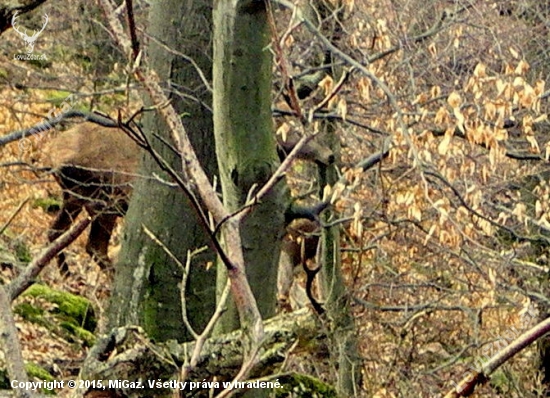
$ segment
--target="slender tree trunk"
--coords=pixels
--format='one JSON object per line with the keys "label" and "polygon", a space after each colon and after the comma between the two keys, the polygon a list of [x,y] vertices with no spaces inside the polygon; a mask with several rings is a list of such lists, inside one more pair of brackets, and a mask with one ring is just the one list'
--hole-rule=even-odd
{"label": "slender tree trunk", "polygon": [[[257,191],[269,178],[279,163],[276,151],[276,142],[271,119],[272,56],[269,50],[270,36],[265,5],[262,1],[244,0],[229,2],[215,0],[214,5],[214,120],[217,152],[224,202],[231,211],[240,210],[251,190]],[[284,213],[289,197],[286,185],[281,180],[261,202],[256,204],[242,226],[241,232],[248,279],[257,301],[261,313],[264,318],[274,315],[276,307],[276,283],[280,244],[284,229]],[[239,327],[235,307],[230,305],[219,326],[218,332],[226,332]],[[219,268],[218,288],[224,287],[226,278],[225,269]]]}
{"label": "slender tree trunk", "polygon": [[[142,163],[140,174],[146,176],[137,181],[126,220],[123,245],[117,266],[109,318],[110,327],[128,324],[140,324],[155,340],[175,339],[186,342],[190,337],[183,324],[180,294],[182,279],[182,270],[159,245],[146,234],[144,228],[149,230],[184,264],[188,252],[206,245],[208,241],[190,205],[180,190],[161,183],[151,176],[155,175],[167,178],[150,156],[146,155]],[[149,33],[152,37],[148,52],[151,67],[167,82],[166,88],[174,106],[181,114],[194,146],[208,173],[214,176],[216,169],[212,117],[210,109],[211,95],[191,62],[168,51],[154,40],[161,40],[167,47],[191,57],[209,80],[211,69],[211,6],[209,1],[192,1],[164,0],[152,3],[150,12]],[[189,321],[198,332],[203,328],[213,312],[215,303],[215,270],[206,271],[206,263],[216,258],[210,250],[192,259],[190,275],[186,291],[186,303]],[[152,113],[145,118],[144,129],[157,150],[176,170],[180,170],[181,160],[165,145],[152,135],[157,134],[171,143],[166,126]]]}
{"label": "slender tree trunk", "polygon": [[[356,396],[361,384],[361,359],[358,355],[358,343],[354,320],[349,303],[349,299],[341,270],[340,235],[338,226],[323,229],[321,247],[321,257],[322,269],[320,273],[321,283],[321,289],[325,296],[325,301],[328,317],[332,320],[331,325],[334,351],[332,355],[337,356],[338,366],[337,392],[343,396],[351,397]],[[343,8],[321,0],[315,0],[311,4],[316,7],[321,20],[332,21],[341,21],[343,17],[342,12]],[[336,133],[338,125],[331,121],[327,121],[322,124],[324,130],[325,142],[332,150],[338,162],[340,158],[340,143]],[[326,185],[333,186],[338,181],[339,177],[335,168],[331,167],[320,167],[319,174],[321,195]],[[330,25],[321,25],[325,35],[337,46],[341,33],[341,26],[334,22]],[[331,73],[332,78],[337,81],[341,78],[343,71],[341,67],[333,67]],[[324,221],[328,223],[338,217],[330,210],[324,213]],[[334,60],[331,54],[327,52],[325,56],[325,64],[332,64]],[[328,18],[335,13],[339,14],[337,19]]]}

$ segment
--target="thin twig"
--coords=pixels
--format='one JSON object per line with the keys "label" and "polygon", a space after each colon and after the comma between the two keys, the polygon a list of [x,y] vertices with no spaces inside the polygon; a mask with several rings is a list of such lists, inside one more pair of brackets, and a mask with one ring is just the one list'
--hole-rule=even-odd
{"label": "thin twig", "polygon": [[22,201],[15,210],[9,218],[5,223],[0,229],[0,235],[2,235],[11,223],[19,213],[27,202],[28,202],[30,198],[28,197]]}
{"label": "thin twig", "polygon": [[189,372],[193,370],[197,365],[203,347],[207,340],[210,336],[216,324],[226,308],[227,301],[230,293],[230,279],[227,279],[226,284],[217,304],[216,309],[202,333],[197,337],[191,358],[187,365],[182,366],[180,376],[181,381],[184,381],[188,376]]}

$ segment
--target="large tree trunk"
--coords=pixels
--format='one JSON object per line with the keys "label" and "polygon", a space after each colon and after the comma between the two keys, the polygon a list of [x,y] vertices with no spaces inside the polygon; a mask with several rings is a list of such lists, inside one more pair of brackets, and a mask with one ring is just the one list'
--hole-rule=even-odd
{"label": "large tree trunk", "polygon": [[[171,339],[186,341],[190,339],[182,321],[180,294],[182,279],[182,270],[158,243],[154,242],[144,231],[144,227],[150,230],[181,262],[185,263],[187,252],[206,245],[208,241],[191,207],[181,191],[161,183],[153,178],[140,178],[136,185],[126,220],[124,241],[117,266],[109,318],[109,327],[131,324],[142,325],[150,337],[160,341]],[[161,79],[170,83],[170,97],[176,110],[184,116],[184,123],[197,153],[209,175],[214,175],[216,171],[212,118],[210,109],[211,96],[193,65],[189,61],[171,53],[151,38],[148,54],[151,67],[158,73]],[[149,33],[152,37],[163,42],[170,48],[185,54],[194,60],[206,77],[210,79],[211,61],[211,7],[208,1],[181,2],[177,0],[164,0],[152,3],[150,12]],[[203,328],[212,314],[215,303],[215,271],[206,271],[206,263],[215,259],[211,250],[203,254],[193,257],[186,293],[186,303],[189,320],[197,332]],[[152,134],[157,134],[171,143],[167,126],[155,115],[145,117],[144,129],[157,150],[177,170],[181,170],[181,159]],[[148,154],[142,163],[140,174],[151,177],[153,173],[158,176],[166,177]]]}
{"label": "large tree trunk", "polygon": [[[268,47],[270,40],[265,3],[260,1],[242,0],[233,2],[214,1],[214,120],[217,152],[224,203],[231,212],[242,208],[250,191],[259,188],[267,181],[279,164],[271,116],[272,57]],[[281,181],[255,206],[242,224],[241,232],[247,275],[250,285],[258,303],[259,310],[263,318],[274,315],[276,307],[276,282],[280,244],[284,229],[284,213],[289,197],[286,185]],[[227,332],[239,327],[236,308],[230,304],[219,325],[218,332]],[[218,289],[223,288],[226,278],[225,268],[219,267]]]}

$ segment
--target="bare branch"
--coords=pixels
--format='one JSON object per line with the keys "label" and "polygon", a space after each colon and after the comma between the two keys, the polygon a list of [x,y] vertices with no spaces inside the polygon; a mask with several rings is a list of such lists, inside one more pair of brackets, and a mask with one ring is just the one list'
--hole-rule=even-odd
{"label": "bare branch", "polygon": [[73,226],[43,250],[41,254],[30,263],[20,275],[10,282],[6,289],[10,301],[12,301],[34,283],[33,279],[37,276],[48,263],[60,252],[77,238],[86,228],[91,223],[91,219],[88,217]]}
{"label": "bare branch", "polygon": [[489,376],[510,359],[550,331],[550,317],[527,331],[517,338],[505,348],[496,354],[482,365],[480,370],[470,373],[451,391],[446,394],[444,398],[454,398],[470,396],[474,391],[476,386],[483,383],[488,380]]}

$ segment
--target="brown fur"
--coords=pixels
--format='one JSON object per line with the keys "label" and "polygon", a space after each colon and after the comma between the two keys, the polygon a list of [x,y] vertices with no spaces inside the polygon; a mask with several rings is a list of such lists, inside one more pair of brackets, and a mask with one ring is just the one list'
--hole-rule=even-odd
{"label": "brown fur", "polygon": [[316,257],[320,234],[320,227],[318,222],[305,219],[298,219],[291,222],[286,229],[286,234],[283,239],[282,244],[281,256],[279,264],[277,287],[279,306],[284,309],[292,309],[290,299],[296,303],[298,307],[304,306],[307,302],[307,297],[305,293],[298,288],[294,283],[294,270],[299,266]]}
{"label": "brown fur", "polygon": [[[308,142],[302,147],[297,157],[300,159],[315,162],[327,166],[335,162],[335,155],[331,149],[319,142],[316,137]],[[279,133],[277,136],[278,149],[281,160],[285,158],[293,149],[301,138],[301,136],[295,131],[291,131],[283,138]]]}
{"label": "brown fur", "polygon": [[289,255],[294,265],[299,265],[308,260],[313,259],[316,255],[320,232],[319,223],[317,222],[306,219],[296,219],[286,227],[286,234],[282,241],[283,248]]}
{"label": "brown fur", "polygon": [[[61,210],[51,226],[48,236],[49,240],[53,241],[69,228],[84,207],[93,220],[86,248],[87,253],[95,259],[102,268],[107,268],[111,265],[107,255],[109,239],[116,224],[116,218],[125,214],[131,189],[131,183],[137,169],[139,152],[137,144],[120,129],[99,126],[93,123],[83,123],[59,135],[50,142],[46,149],[48,160],[54,171],[55,178],[63,190],[63,201]],[[58,263],[62,272],[67,272],[68,268],[64,254],[59,254]]]}
{"label": "brown fur", "polygon": [[[86,247],[87,253],[95,259],[102,268],[110,267],[108,256],[108,245],[117,217],[125,215],[139,158],[139,146],[119,128],[110,128],[87,122],[76,126],[65,132],[58,134],[49,144],[46,149],[47,156],[57,181],[63,190],[63,201],[61,210],[51,226],[48,236],[49,240],[53,241],[69,228],[80,212],[85,209],[93,219],[90,233]],[[288,253],[292,267],[302,262],[302,238],[305,243],[305,259],[314,258],[318,237],[307,233],[313,232],[312,221],[305,220],[298,220],[289,226],[288,234],[283,241],[283,251]],[[298,156],[302,159],[328,164],[335,160],[331,150],[311,140],[303,147]],[[290,151],[299,138],[291,135],[284,144],[283,151]],[[62,253],[57,260],[62,271],[69,271],[65,258]],[[307,223],[295,224],[300,221]]]}
{"label": "brown fur", "polygon": [[119,184],[126,184],[132,181],[134,177],[132,174],[137,170],[139,150],[137,145],[128,135],[118,128],[111,128],[100,126],[94,123],[87,122],[76,126],[69,130],[59,134],[45,147],[53,167],[68,166],[76,166],[80,168],[93,170],[99,178],[106,180],[113,180],[112,182]]}

